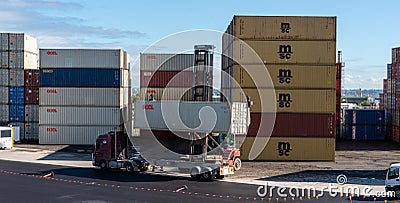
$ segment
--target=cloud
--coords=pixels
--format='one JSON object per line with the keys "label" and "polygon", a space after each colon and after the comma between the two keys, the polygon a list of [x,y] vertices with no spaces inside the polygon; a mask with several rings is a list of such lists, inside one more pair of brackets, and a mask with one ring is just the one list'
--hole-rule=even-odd
{"label": "cloud", "polygon": [[383,87],[383,81],[384,77],[375,76],[367,75],[369,76],[363,75],[357,75],[347,74],[343,77],[342,81],[342,85],[345,89],[354,88],[361,88],[359,87],[368,88],[375,88],[382,89]]}

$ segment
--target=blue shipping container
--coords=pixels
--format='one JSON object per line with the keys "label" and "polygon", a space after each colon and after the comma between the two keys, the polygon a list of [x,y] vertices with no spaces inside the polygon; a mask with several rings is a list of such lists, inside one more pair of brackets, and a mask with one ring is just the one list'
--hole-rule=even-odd
{"label": "blue shipping container", "polygon": [[348,139],[357,140],[384,140],[385,136],[385,130],[384,126],[361,125],[356,125],[358,126],[353,125],[355,126],[347,126],[347,137]]}
{"label": "blue shipping container", "polygon": [[387,79],[392,79],[392,64],[387,64]]}
{"label": "blue shipping container", "polygon": [[25,109],[24,105],[10,105],[10,121],[13,122],[24,122],[25,114]]}
{"label": "blue shipping container", "polygon": [[55,69],[47,68],[40,70],[40,83],[41,87],[118,87],[122,86],[122,71],[117,69],[112,69],[78,68],[57,68]]}
{"label": "blue shipping container", "polygon": [[384,125],[385,123],[385,110],[365,109],[349,109],[351,110],[346,110],[345,119],[346,119],[345,123],[347,126],[352,125]]}
{"label": "blue shipping container", "polygon": [[9,103],[12,104],[24,104],[24,99],[25,101],[24,94],[24,87],[9,87]]}

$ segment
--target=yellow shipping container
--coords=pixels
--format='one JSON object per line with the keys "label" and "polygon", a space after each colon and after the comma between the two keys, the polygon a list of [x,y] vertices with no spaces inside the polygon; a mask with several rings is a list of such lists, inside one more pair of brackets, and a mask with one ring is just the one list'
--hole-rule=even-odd
{"label": "yellow shipping container", "polygon": [[334,114],[336,110],[335,108],[336,100],[336,93],[335,89],[325,90],[290,89],[273,89],[261,88],[257,89],[251,88],[244,88],[242,89],[222,89],[223,94],[233,101],[245,102],[248,95],[253,103],[253,104],[250,108],[251,112],[258,113],[268,113],[272,112],[283,113],[323,113]]}
{"label": "yellow shipping container", "polygon": [[157,101],[163,100],[178,101],[191,101],[192,99],[192,90],[189,88],[141,88],[140,91],[140,99],[143,100],[148,101],[152,99],[156,100]]}
{"label": "yellow shipping container", "polygon": [[[288,64],[320,65],[334,65],[336,61],[335,57],[336,53],[336,41],[253,41],[247,40],[245,41],[235,40],[233,44],[228,47],[223,53],[223,54],[233,58],[236,64]],[[233,65],[231,60],[230,64],[221,64],[224,66],[228,65],[229,66]],[[224,70],[227,67],[223,67]]]}
{"label": "yellow shipping container", "polygon": [[323,17],[301,16],[234,16],[234,17],[227,29],[225,32],[241,39],[279,40],[336,40],[336,17]]}
{"label": "yellow shipping container", "polygon": [[[336,89],[336,66],[309,66],[287,65],[245,65],[243,66],[235,65],[228,72],[232,74],[233,78],[241,88],[253,88],[257,87],[261,88],[269,88],[292,89]],[[228,85],[234,85],[222,81],[221,84]],[[226,86],[222,88],[232,88],[227,86]],[[268,80],[272,80],[273,86],[271,86],[271,81]],[[222,77],[220,78],[227,79],[227,77]],[[257,81],[257,86],[256,85],[254,81]]]}
{"label": "yellow shipping container", "polygon": [[[335,161],[335,138],[317,138],[295,137],[270,137],[269,139],[265,137],[253,138],[255,137],[248,137],[244,138],[238,138],[237,141],[242,144],[241,149],[241,160],[249,160],[249,154],[251,149],[253,148],[253,153],[259,151],[258,148],[261,149],[261,153],[253,160],[258,161]],[[256,139],[257,144],[253,146]],[[261,148],[265,145],[267,142],[265,148]]]}

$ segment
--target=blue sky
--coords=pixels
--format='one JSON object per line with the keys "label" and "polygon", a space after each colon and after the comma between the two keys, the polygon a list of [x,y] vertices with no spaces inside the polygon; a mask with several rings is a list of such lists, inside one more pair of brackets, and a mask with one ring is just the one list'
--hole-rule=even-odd
{"label": "blue sky", "polygon": [[214,1],[204,0],[196,3],[189,1],[139,1],[79,0],[65,0],[61,1],[43,0],[32,1],[28,0],[0,0],[0,32],[24,32],[38,38],[40,48],[62,47],[122,48],[129,51],[134,58],[149,45],[166,36],[177,32],[194,29],[208,29],[224,31],[234,15],[284,15],[337,16],[338,20],[337,49],[343,51],[343,56],[346,67],[344,73],[344,88],[382,88],[382,80],[386,75],[386,64],[391,62],[391,48],[400,46],[398,11],[400,1],[396,0],[375,1],[371,0],[339,0],[333,1],[311,0],[296,0],[278,1],[264,0],[242,1]]}

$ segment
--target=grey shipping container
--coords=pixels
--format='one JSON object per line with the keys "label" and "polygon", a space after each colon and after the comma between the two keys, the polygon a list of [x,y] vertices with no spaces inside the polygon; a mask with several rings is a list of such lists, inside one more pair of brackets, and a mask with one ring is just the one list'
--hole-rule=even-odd
{"label": "grey shipping container", "polygon": [[10,69],[9,74],[9,82],[10,86],[21,87],[25,86],[24,85],[24,70],[22,69]]}
{"label": "grey shipping container", "polygon": [[42,68],[96,68],[119,69],[126,69],[129,62],[129,54],[119,49],[111,50],[113,49],[103,49],[105,50],[97,49],[40,49],[40,61],[39,66]]}
{"label": "grey shipping container", "polygon": [[103,107],[117,107],[121,106],[123,98],[122,91],[121,93],[122,88],[64,88],[59,87],[55,88],[45,87],[41,87],[39,93],[39,104],[42,106],[80,106]]}
{"label": "grey shipping container", "polygon": [[36,54],[38,53],[38,44],[37,39],[33,37],[23,33],[2,33],[1,36],[1,51],[25,51]]}
{"label": "grey shipping container", "polygon": [[123,123],[121,111],[119,107],[68,107],[52,106],[48,106],[44,107],[40,106],[39,109],[39,114],[40,124],[53,125],[100,125],[119,125]]}
{"label": "grey shipping container", "polygon": [[39,105],[25,105],[25,122],[39,122]]}
{"label": "grey shipping container", "polygon": [[16,51],[12,51],[14,52],[9,52],[9,60],[8,64],[10,68],[15,69],[13,68],[22,69],[38,69],[38,56],[39,55],[28,52]]}
{"label": "grey shipping container", "polygon": [[8,122],[9,120],[9,105],[4,104],[0,104],[0,122]]}
{"label": "grey shipping container", "polygon": [[0,33],[0,51],[5,51],[9,50],[9,38],[8,33]]}
{"label": "grey shipping container", "polygon": [[96,139],[99,134],[106,133],[112,131],[120,131],[122,126],[69,126],[47,125],[39,125],[39,144],[65,144],[88,145],[93,145]]}
{"label": "grey shipping container", "polygon": [[179,71],[187,69],[192,70],[189,68],[193,67],[194,63],[194,55],[192,54],[171,54],[149,53],[141,53],[140,56],[140,70],[153,71],[159,70],[168,71]]}
{"label": "grey shipping container", "polygon": [[4,68],[9,68],[9,53],[7,52],[0,52],[1,58],[1,67]]}
{"label": "grey shipping container", "polygon": [[33,123],[25,123],[24,137],[23,135],[22,137],[26,140],[35,140],[35,141],[39,139],[39,124],[35,122]]}
{"label": "grey shipping container", "polygon": [[9,88],[7,87],[0,87],[0,104],[8,104],[9,102]]}
{"label": "grey shipping container", "polygon": [[9,84],[9,70],[7,69],[0,69],[0,86],[8,86]]}

